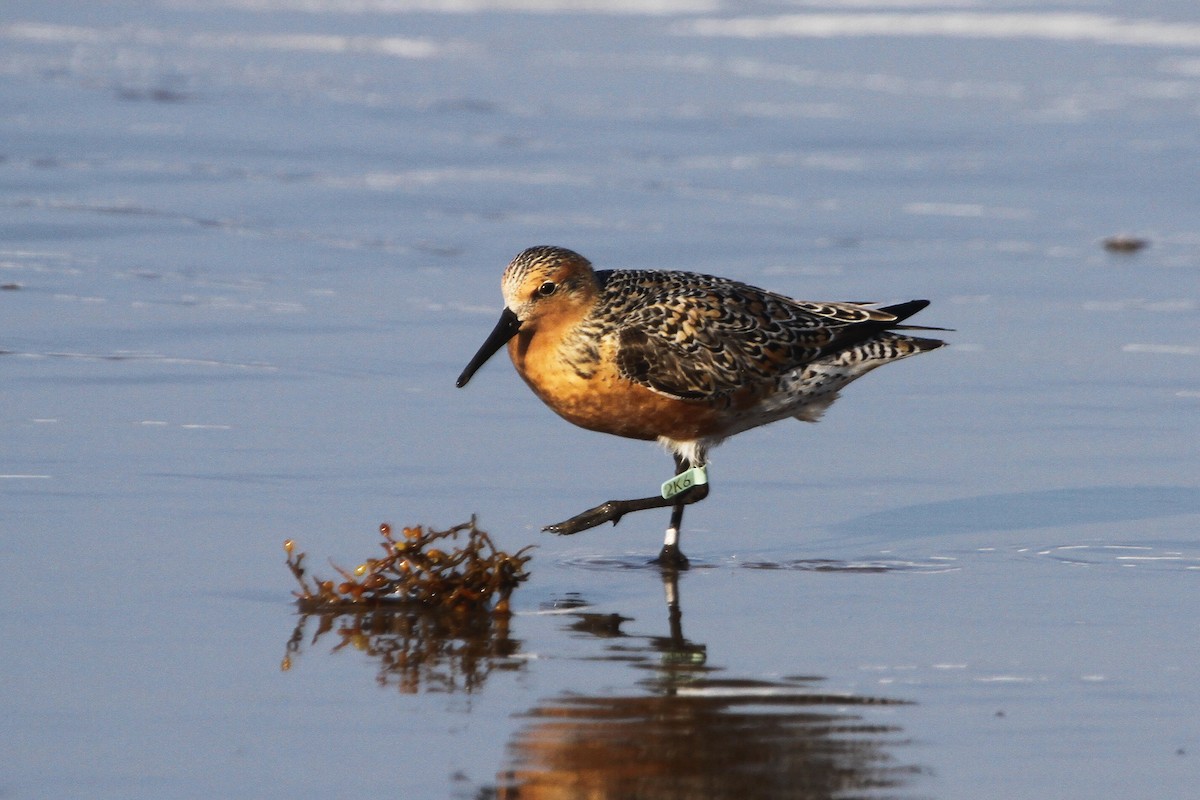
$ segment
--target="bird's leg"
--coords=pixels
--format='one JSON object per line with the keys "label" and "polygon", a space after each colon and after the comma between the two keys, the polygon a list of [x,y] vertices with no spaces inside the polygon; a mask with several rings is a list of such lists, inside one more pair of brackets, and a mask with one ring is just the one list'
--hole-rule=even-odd
{"label": "bird's leg", "polygon": [[[650,497],[627,500],[612,500],[590,509],[562,522],[546,526],[544,531],[562,535],[568,535],[592,528],[607,522],[617,523],[625,514],[648,509],[673,507],[672,525],[678,537],[678,525],[682,519],[682,507],[706,498],[709,486],[705,483],[692,486],[668,499],[659,495]],[[686,460],[676,457],[677,475],[691,467]]]}
{"label": "bird's leg", "polygon": [[[685,504],[677,500],[674,504],[669,525],[665,533],[664,543],[659,555],[654,561],[665,570],[675,570],[688,569],[689,561],[680,549],[678,544]],[[675,455],[676,475],[681,474],[691,468],[691,462],[677,454]],[[702,485],[707,493],[707,484]],[[692,489],[701,488],[695,485]]]}
{"label": "bird's leg", "polygon": [[574,534],[600,525],[606,522],[617,523],[625,514],[643,510],[668,507],[680,507],[699,501],[708,495],[708,489],[706,483],[690,488],[670,499],[657,496],[627,500],[612,500],[581,513],[565,521],[544,527],[543,531],[563,535]]}
{"label": "bird's leg", "polygon": [[679,547],[678,543],[685,503],[677,502],[673,507],[670,523],[665,534],[663,547],[654,562],[665,570],[679,570],[688,568],[689,562]]}

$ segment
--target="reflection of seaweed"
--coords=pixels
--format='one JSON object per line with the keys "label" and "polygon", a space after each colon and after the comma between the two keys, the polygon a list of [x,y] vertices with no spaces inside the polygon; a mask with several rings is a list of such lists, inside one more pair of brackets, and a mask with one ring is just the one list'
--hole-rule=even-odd
{"label": "reflection of seaweed", "polygon": [[481,688],[489,674],[495,669],[518,670],[524,663],[511,658],[519,650],[519,643],[509,638],[507,615],[495,616],[485,611],[449,613],[431,608],[411,607],[406,610],[379,608],[352,613],[334,612],[302,616],[288,643],[283,669],[288,670],[302,651],[309,616],[318,618],[318,625],[310,643],[314,645],[331,630],[339,639],[332,652],[351,647],[379,661],[377,681],[381,686],[394,685],[403,693],[432,692],[474,692]]}
{"label": "reflection of seaweed", "polygon": [[[295,593],[302,612],[348,611],[391,605],[417,605],[465,613],[490,609],[494,615],[509,614],[509,597],[518,584],[528,577],[523,567],[529,558],[526,547],[511,555],[496,548],[487,533],[479,529],[473,519],[442,532],[416,527],[403,528],[401,540],[393,537],[391,525],[380,525],[385,558],[368,559],[352,572],[333,565],[344,579],[340,584],[314,578],[310,585],[304,565],[305,553],[296,551],[292,539],[284,542],[287,564],[301,586],[301,591]],[[466,544],[447,552],[431,545],[446,539],[456,539],[464,530],[468,534]]]}

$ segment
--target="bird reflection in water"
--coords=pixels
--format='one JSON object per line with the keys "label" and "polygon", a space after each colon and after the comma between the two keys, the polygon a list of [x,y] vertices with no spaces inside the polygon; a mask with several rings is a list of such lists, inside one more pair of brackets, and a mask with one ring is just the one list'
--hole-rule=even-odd
{"label": "bird reflection in water", "polygon": [[[899,761],[893,753],[908,743],[896,716],[907,700],[821,691],[822,678],[798,676],[769,680],[731,676],[710,663],[705,645],[685,638],[676,571],[664,571],[668,615],[666,635],[630,634],[621,629],[632,620],[618,614],[593,612],[582,597],[568,596],[554,605],[568,612],[569,629],[603,643],[591,658],[619,662],[644,676],[628,693],[591,695],[576,691],[542,701],[518,717],[520,727],[509,741],[507,762],[493,786],[478,789],[478,800],[603,800],[611,798],[741,800],[899,797],[925,770]],[[306,646],[332,642],[334,653],[352,648],[378,662],[377,683],[407,692],[482,692],[491,673],[528,669],[528,660],[520,657],[522,642],[509,636],[509,618],[458,616],[416,611],[381,610],[359,613],[302,615],[288,643],[284,669],[291,668]]]}
{"label": "bird reflection in water", "polygon": [[574,627],[610,639],[609,652],[653,671],[640,693],[610,696],[564,695],[540,703],[525,715],[526,724],[509,743],[510,767],[500,774],[497,787],[480,794],[509,800],[599,800],[605,798],[739,800],[895,797],[924,770],[899,762],[891,752],[907,743],[889,708],[909,704],[892,698],[820,692],[821,678],[801,677],[765,680],[730,678],[706,663],[704,646],[684,639],[675,578],[666,576],[672,633],[665,637],[635,637],[619,632],[623,617],[581,614]]}

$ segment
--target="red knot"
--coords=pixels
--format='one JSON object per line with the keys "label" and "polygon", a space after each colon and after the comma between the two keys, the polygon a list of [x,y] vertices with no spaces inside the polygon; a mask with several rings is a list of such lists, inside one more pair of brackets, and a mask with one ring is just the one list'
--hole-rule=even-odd
{"label": "red knot", "polygon": [[561,247],[541,246],[526,249],[509,264],[501,281],[505,305],[498,324],[456,381],[463,388],[482,364],[506,344],[516,370],[541,400],[567,421],[588,429],[641,440],[656,440],[673,452],[676,472],[657,496],[606,502],[543,530],[570,535],[640,510],[671,507],[672,514],[658,562],[669,569],[688,565],[678,543],[684,507],[708,496],[707,455],[710,449],[733,434],[787,418],[815,422],[849,383],[883,364],[940,347],[944,341],[898,333],[903,330],[945,330],[901,324],[929,304],[921,299],[879,308],[872,303],[799,301],[731,279],[680,271],[596,270],[583,256]]}

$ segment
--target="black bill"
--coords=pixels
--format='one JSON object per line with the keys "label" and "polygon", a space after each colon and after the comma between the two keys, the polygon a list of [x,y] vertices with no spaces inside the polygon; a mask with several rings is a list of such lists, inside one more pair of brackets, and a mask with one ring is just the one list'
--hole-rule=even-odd
{"label": "black bill", "polygon": [[455,385],[459,388],[464,387],[478,369],[519,331],[521,323],[514,312],[506,307],[503,311],[498,322],[493,330],[458,378]]}

